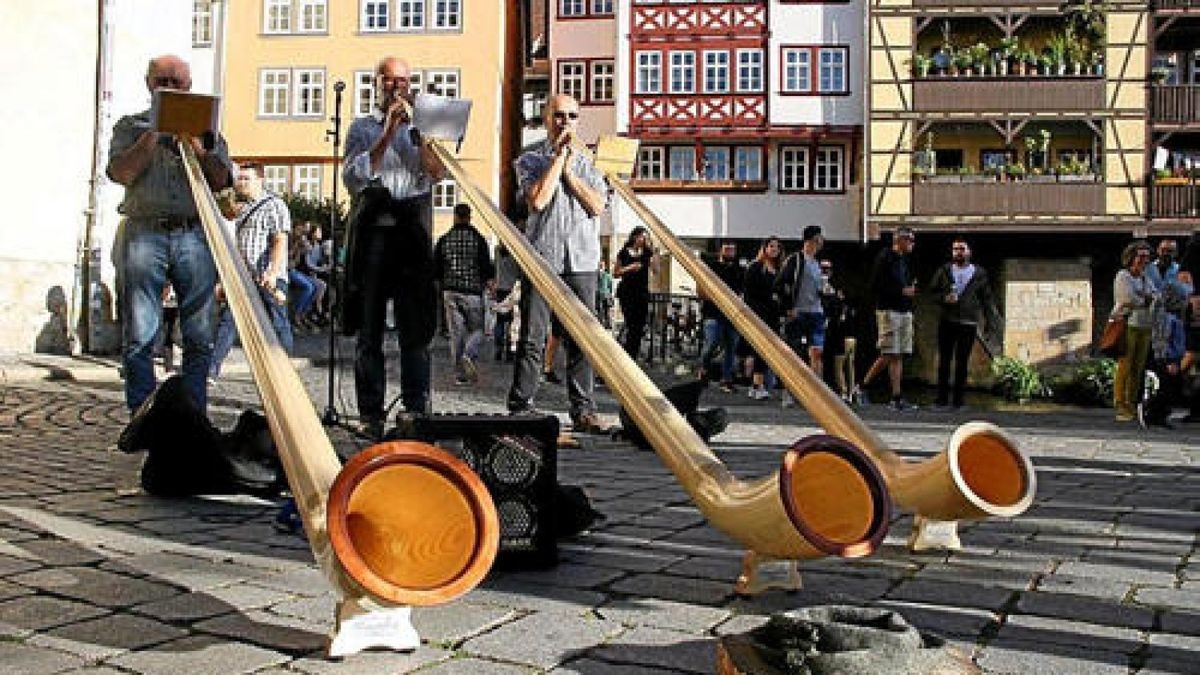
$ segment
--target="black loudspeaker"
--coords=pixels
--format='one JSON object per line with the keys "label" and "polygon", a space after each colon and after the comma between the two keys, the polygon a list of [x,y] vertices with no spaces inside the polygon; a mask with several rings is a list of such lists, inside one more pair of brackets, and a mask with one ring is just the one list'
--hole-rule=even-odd
{"label": "black loudspeaker", "polygon": [[559,423],[555,416],[437,414],[415,418],[411,428],[402,431],[403,437],[431,443],[455,455],[469,465],[482,479],[495,502],[501,530],[497,566],[504,568],[549,567],[557,563],[557,548],[554,516],[557,490],[557,447]]}

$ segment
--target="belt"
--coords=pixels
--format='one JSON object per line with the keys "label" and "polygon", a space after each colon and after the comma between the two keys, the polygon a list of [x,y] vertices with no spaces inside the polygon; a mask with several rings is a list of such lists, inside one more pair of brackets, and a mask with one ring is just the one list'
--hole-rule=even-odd
{"label": "belt", "polygon": [[195,216],[177,216],[141,217],[135,219],[147,223],[164,230],[170,230],[189,229],[199,225],[199,219]]}

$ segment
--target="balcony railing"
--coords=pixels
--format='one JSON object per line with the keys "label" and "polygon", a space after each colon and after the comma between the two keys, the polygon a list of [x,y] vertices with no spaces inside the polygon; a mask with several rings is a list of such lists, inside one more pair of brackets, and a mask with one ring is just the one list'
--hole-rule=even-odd
{"label": "balcony railing", "polygon": [[1152,218],[1200,218],[1200,183],[1194,184],[1172,185],[1155,184],[1151,186],[1149,210]]}
{"label": "balcony railing", "polygon": [[913,7],[940,8],[985,7],[1025,7],[1052,8],[1059,12],[1060,3],[1053,2],[1053,0],[913,0]]}
{"label": "balcony railing", "polygon": [[1179,124],[1200,123],[1200,86],[1192,85],[1170,85],[1156,84],[1151,86],[1150,107],[1152,121]]}
{"label": "balcony railing", "polygon": [[768,188],[768,184],[764,181],[719,180],[700,179],[680,180],[670,179],[650,179],[634,178],[631,182],[631,186],[638,191],[651,192],[671,192],[678,191],[709,192],[765,192]]}
{"label": "balcony railing", "polygon": [[1048,111],[1089,112],[1104,108],[1104,78],[1097,76],[1075,76],[1055,77],[1031,76],[977,77],[960,76],[919,79],[913,82],[913,109],[922,112],[1023,112]]}
{"label": "balcony railing", "polygon": [[1200,10],[1200,0],[1151,0],[1151,8],[1155,10]]}
{"label": "balcony railing", "polygon": [[1104,184],[1097,182],[1042,182],[1026,181],[996,182],[963,183],[919,182],[913,184],[913,214],[918,215],[978,215],[1003,217],[1012,216],[1053,215],[1100,215],[1104,213]]}

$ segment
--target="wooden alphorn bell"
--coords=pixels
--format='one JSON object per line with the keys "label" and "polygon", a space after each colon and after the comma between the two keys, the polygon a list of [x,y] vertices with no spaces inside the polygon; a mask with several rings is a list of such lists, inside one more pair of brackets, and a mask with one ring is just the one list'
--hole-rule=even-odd
{"label": "wooden alphorn bell", "polygon": [[[611,186],[695,280],[699,292],[712,301],[767,362],[786,387],[828,433],[846,440],[865,451],[879,467],[897,504],[917,515],[909,545],[916,550],[935,547],[960,548],[953,521],[993,516],[1012,517],[1023,513],[1032,503],[1037,488],[1033,465],[1011,436],[994,424],[976,421],[959,426],[942,452],[923,462],[910,462],[897,455],[810,369],[806,363],[737,296],[734,292],[638,198],[629,185],[612,171],[606,171]],[[628,140],[601,138],[597,155],[627,153]]]}
{"label": "wooden alphorn bell", "polygon": [[495,507],[484,484],[464,462],[431,445],[409,441],[380,443],[352,457],[343,468],[304,388],[272,328],[257,289],[220,217],[190,142],[178,143],[197,208],[285,472],[317,564],[340,596],[330,655],[339,656],[376,646],[406,649],[418,647],[419,639],[409,622],[409,607],[445,603],[469,591],[483,579],[494,561],[499,545],[499,524]]}
{"label": "wooden alphorn bell", "polygon": [[890,521],[890,501],[885,482],[869,458],[844,440],[828,436],[808,437],[787,451],[776,474],[748,482],[734,477],[648,377],[485,194],[477,188],[448,149],[439,140],[425,140],[451,174],[465,198],[513,256],[528,282],[540,293],[659,455],[712,525],[748,549],[737,590],[753,589],[757,565],[763,559],[799,560],[832,555],[850,558],[871,554],[882,541]]}

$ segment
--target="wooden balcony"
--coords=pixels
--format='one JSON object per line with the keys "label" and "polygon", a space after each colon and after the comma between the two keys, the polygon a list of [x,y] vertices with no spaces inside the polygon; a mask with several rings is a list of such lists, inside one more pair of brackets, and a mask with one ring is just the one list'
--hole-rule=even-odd
{"label": "wooden balcony", "polygon": [[1153,123],[1178,125],[1200,124],[1200,86],[1192,85],[1173,85],[1155,84],[1150,87],[1150,115]]}
{"label": "wooden balcony", "polygon": [[976,215],[1001,217],[1041,215],[1102,215],[1105,209],[1104,184],[1097,182],[1051,182],[1012,181],[1008,182],[972,182],[968,183],[918,182],[913,184],[913,215]]}
{"label": "wooden balcony", "polygon": [[1166,219],[1200,218],[1200,182],[1192,184],[1169,185],[1159,184],[1151,185],[1149,206],[1150,218]]}
{"label": "wooden balcony", "polygon": [[1200,0],[1151,0],[1151,8],[1155,11],[1200,11]]}
{"label": "wooden balcony", "polygon": [[637,192],[765,192],[768,188],[768,184],[764,181],[706,180],[688,180],[648,179],[634,178],[630,184]]}
{"label": "wooden balcony", "polygon": [[1099,76],[1068,76],[1060,77],[1028,76],[986,77],[959,76],[955,77],[932,77],[913,81],[913,106],[915,111],[924,112],[1093,112],[1105,108],[1105,93],[1104,78]]}
{"label": "wooden balcony", "polygon": [[1054,13],[1061,13],[1061,3],[1056,3],[1051,0],[913,0],[912,5],[917,8],[969,8],[984,7],[1007,8],[1035,8],[1052,11]]}

